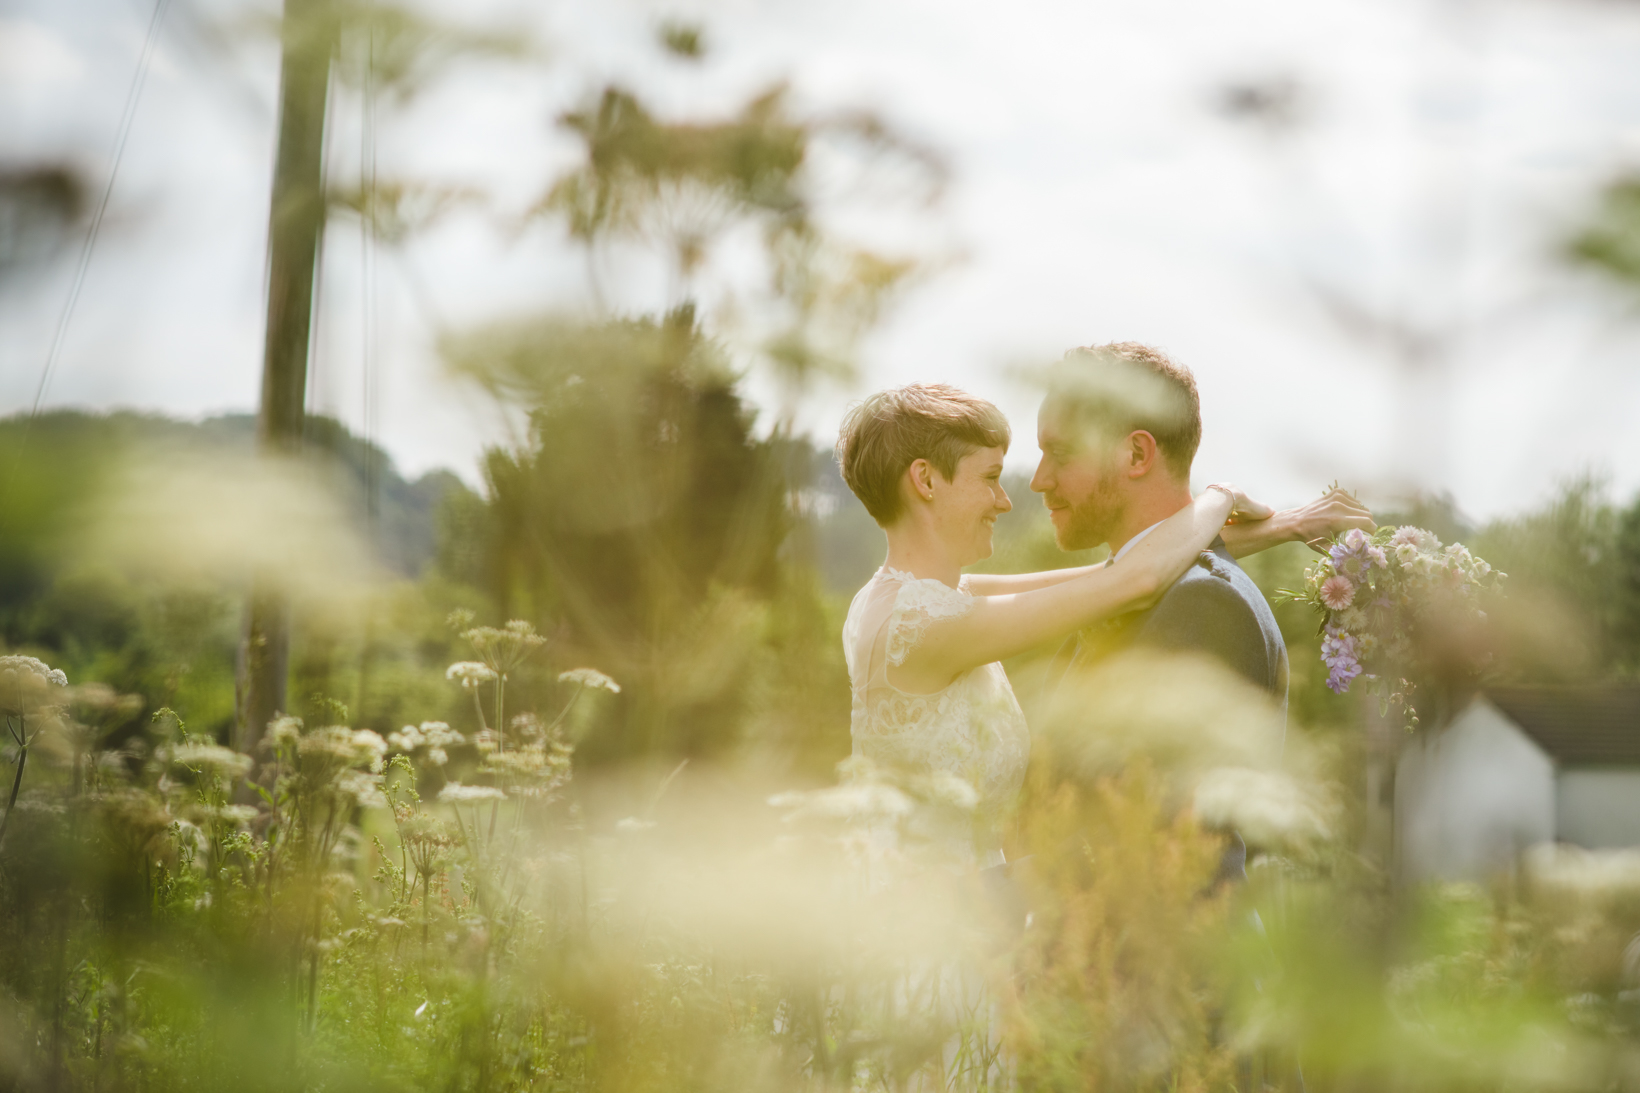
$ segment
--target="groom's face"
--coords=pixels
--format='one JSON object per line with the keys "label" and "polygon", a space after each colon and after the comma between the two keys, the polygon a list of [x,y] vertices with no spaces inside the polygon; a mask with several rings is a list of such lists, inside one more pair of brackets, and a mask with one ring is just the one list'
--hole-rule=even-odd
{"label": "groom's face", "polygon": [[1124,518],[1127,502],[1124,488],[1127,478],[1120,469],[1120,446],[1079,428],[1056,411],[1051,403],[1044,403],[1038,418],[1038,443],[1043,455],[1031,483],[1032,490],[1042,494],[1053,521],[1057,546],[1066,551],[1088,549],[1108,542]]}

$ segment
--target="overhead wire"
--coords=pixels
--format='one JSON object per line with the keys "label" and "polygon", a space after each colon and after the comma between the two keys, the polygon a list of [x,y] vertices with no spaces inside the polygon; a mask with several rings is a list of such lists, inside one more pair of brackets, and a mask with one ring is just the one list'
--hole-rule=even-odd
{"label": "overhead wire", "polygon": [[[365,444],[365,495],[367,527],[373,536],[379,511],[380,469],[376,465],[375,445],[379,442],[379,378],[376,359],[378,348],[376,214],[377,184],[376,113],[374,77],[374,19],[367,18],[364,68],[362,84],[360,165],[361,249],[361,325],[362,421]],[[372,2],[369,15],[375,14]]]}
{"label": "overhead wire", "polygon": [[27,418],[24,422],[5,480],[3,496],[8,502],[0,506],[0,526],[13,515],[14,506],[9,503],[28,448],[34,422],[41,409],[84,283],[117,178],[161,28],[170,0],[156,0],[134,76],[128,92],[117,133],[108,175],[89,224],[64,305],[58,319]]}
{"label": "overhead wire", "polygon": [[118,129],[111,166],[98,203],[92,216],[71,283],[70,290],[59,318],[34,397],[29,418],[31,422],[38,414],[62,349],[71,318],[76,308],[105,215],[108,208],[157,41],[161,25],[170,0],[157,0]]}

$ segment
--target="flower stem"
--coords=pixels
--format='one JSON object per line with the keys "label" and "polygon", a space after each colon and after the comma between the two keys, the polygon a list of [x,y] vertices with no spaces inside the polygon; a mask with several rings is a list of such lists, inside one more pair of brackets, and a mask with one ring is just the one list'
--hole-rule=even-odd
{"label": "flower stem", "polygon": [[504,690],[506,677],[504,673],[497,672],[496,689],[496,698],[497,736],[499,753],[505,753],[505,734],[506,724],[503,707],[504,697]]}
{"label": "flower stem", "polygon": [[16,773],[5,815],[0,820],[0,844],[2,844],[9,820],[14,810],[22,782],[28,749],[28,745],[24,744],[20,746]]}

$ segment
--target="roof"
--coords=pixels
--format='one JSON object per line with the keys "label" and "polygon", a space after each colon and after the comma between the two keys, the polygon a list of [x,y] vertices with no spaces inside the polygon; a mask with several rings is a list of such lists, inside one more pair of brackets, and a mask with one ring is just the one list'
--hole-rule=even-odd
{"label": "roof", "polygon": [[1486,697],[1561,765],[1593,765],[1640,766],[1640,684],[1604,684],[1596,685],[1549,687],[1499,687],[1486,689]]}

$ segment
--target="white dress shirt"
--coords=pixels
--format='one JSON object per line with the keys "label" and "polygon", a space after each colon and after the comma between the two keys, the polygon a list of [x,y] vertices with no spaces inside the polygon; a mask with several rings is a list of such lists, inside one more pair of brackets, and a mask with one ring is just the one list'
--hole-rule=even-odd
{"label": "white dress shirt", "polygon": [[1111,560],[1113,564],[1118,561],[1141,541],[1159,526],[1163,521],[1157,521],[1132,537],[1114,555]]}

